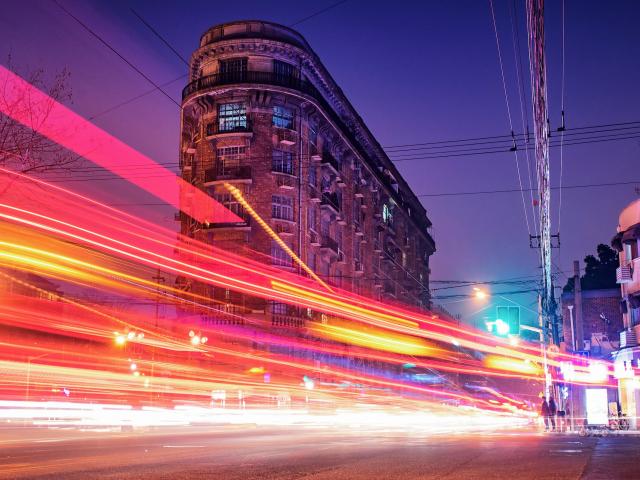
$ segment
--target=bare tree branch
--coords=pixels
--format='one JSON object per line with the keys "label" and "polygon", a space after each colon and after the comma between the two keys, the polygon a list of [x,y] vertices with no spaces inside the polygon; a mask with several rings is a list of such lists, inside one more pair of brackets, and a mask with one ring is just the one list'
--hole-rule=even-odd
{"label": "bare tree branch", "polygon": [[[0,166],[22,173],[40,173],[54,171],[70,171],[79,158],[54,142],[16,121],[10,116],[0,113]],[[70,73],[66,68],[56,74],[50,82],[46,80],[43,69],[35,69],[24,77],[30,84],[48,94],[49,99],[36,105],[29,95],[27,91],[20,97],[9,103],[7,92],[7,84],[0,85],[0,100],[6,107],[8,111],[27,115],[31,118],[31,123],[36,129],[46,123],[56,102],[67,103],[71,101],[72,95],[70,84]],[[7,62],[8,68],[14,70],[10,55]]]}

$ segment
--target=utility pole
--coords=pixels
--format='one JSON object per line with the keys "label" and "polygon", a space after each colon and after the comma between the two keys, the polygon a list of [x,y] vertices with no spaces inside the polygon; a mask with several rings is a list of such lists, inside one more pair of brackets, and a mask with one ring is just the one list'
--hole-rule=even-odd
{"label": "utility pole", "polygon": [[[542,289],[539,295],[539,320],[544,336],[543,358],[546,365],[546,344],[548,337],[548,328],[551,322],[555,322],[555,316],[553,311],[553,289],[551,271],[551,240],[549,146],[550,131],[548,117],[544,31],[544,0],[527,0],[527,24],[531,70],[532,105],[533,109],[535,141],[536,171],[540,207],[539,222],[540,241],[539,242],[542,273]],[[545,368],[545,395],[549,394],[551,388],[550,376]]]}

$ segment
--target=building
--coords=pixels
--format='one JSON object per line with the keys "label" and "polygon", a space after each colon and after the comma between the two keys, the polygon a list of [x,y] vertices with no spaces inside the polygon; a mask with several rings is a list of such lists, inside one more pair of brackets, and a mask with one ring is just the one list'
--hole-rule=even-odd
{"label": "building", "polygon": [[[618,348],[618,337],[623,325],[622,314],[620,310],[620,292],[616,289],[600,289],[596,290],[582,290],[578,298],[581,303],[580,307],[576,308],[576,296],[574,292],[564,292],[561,297],[561,301],[564,341],[568,351],[586,351],[593,358],[600,358],[609,359],[612,352]],[[576,333],[582,330],[582,343],[577,342]],[[582,328],[576,328],[579,321]],[[581,311],[580,318],[577,313]]]}
{"label": "building", "polygon": [[[290,272],[298,269],[289,256],[245,211],[224,186],[226,182],[240,189],[245,199],[295,253],[321,277],[336,286],[382,300],[393,300],[424,308],[429,308],[429,259],[436,249],[426,211],[305,39],[290,28],[264,21],[238,21],[215,26],[202,35],[199,48],[191,55],[190,82],[183,90],[181,127],[180,166],[183,178],[207,192],[242,219],[240,223],[200,224],[182,213],[180,218],[182,234],[239,253],[262,252],[265,261]],[[264,308],[273,326],[303,326],[288,305],[269,304],[218,288],[190,285],[184,288],[200,289],[216,303],[231,303],[254,313]]]}
{"label": "building", "polygon": [[638,428],[637,419],[640,414],[640,389],[633,368],[640,368],[640,348],[637,340],[640,333],[640,256],[639,252],[640,232],[640,200],[636,200],[626,207],[620,214],[617,232],[612,241],[612,245],[619,253],[619,259],[620,265],[616,273],[617,281],[620,285],[622,298],[621,307],[623,314],[624,329],[620,335],[620,349],[614,353],[614,364],[615,374],[618,379],[619,396],[622,409],[630,418],[633,428]]}

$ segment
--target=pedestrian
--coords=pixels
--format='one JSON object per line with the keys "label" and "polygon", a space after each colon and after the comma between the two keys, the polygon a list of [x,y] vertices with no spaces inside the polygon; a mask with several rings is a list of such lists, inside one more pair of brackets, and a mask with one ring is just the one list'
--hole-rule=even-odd
{"label": "pedestrian", "polygon": [[549,412],[549,416],[552,426],[552,431],[556,431],[556,419],[557,407],[554,399],[551,395],[549,398],[548,404]]}
{"label": "pedestrian", "polygon": [[543,400],[541,405],[540,414],[543,418],[545,426],[545,431],[549,431],[549,405],[546,398],[542,396]]}

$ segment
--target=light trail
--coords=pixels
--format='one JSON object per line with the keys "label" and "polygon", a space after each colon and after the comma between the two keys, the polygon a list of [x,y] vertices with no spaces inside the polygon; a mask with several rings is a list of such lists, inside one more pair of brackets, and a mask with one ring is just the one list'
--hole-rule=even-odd
{"label": "light trail", "polygon": [[[202,222],[238,222],[242,220],[214,199],[165,168],[94,125],[35,87],[0,64],[0,83],[3,87],[3,100],[0,104],[0,112],[45,137],[125,179],[135,185],[151,193],[168,204],[180,209],[190,216]],[[133,175],[128,169],[131,164],[143,166],[148,175],[142,176]],[[177,187],[167,188],[173,176]],[[177,194],[178,189],[183,197],[180,201]],[[26,98],[30,104],[24,105]]]}
{"label": "light trail", "polygon": [[[266,421],[295,418],[311,424],[363,421],[352,409],[366,401],[369,421],[383,425],[395,422],[405,414],[430,410],[423,424],[433,432],[449,414],[458,424],[502,420],[519,424],[535,416],[525,403],[491,388],[470,392],[452,380],[454,374],[512,379],[541,380],[539,346],[524,343],[516,347],[485,332],[457,326],[435,314],[380,302],[326,285],[268,226],[234,186],[225,186],[276,242],[283,246],[310,278],[299,276],[194,240],[74,192],[1,168],[0,185],[5,193],[0,201],[0,278],[24,289],[32,295],[6,294],[0,307],[0,368],[4,373],[0,394],[18,402],[5,406],[12,414],[36,415],[43,403],[21,403],[21,399],[67,396],[68,411],[85,419],[86,423],[108,421],[109,400],[124,404],[123,411],[145,410],[144,422],[189,422],[228,394],[235,394],[241,411],[246,405],[255,412],[238,412],[243,421],[255,415]],[[203,192],[54,101],[48,122],[37,122],[38,118],[0,104],[0,112],[167,202],[203,224],[237,222],[239,218]],[[150,280],[161,273],[173,281],[179,278],[243,294],[266,302],[275,301],[322,314],[322,321],[310,320],[302,335],[266,333],[262,320],[249,309],[240,314],[215,311],[211,297]],[[165,321],[143,308],[125,312],[41,288],[11,272],[50,278],[80,290],[113,294],[124,301],[165,303],[180,310],[190,309],[191,316]],[[602,363],[596,371],[568,354],[555,354],[548,363],[557,367],[574,362],[568,383],[610,385],[611,363]],[[52,101],[20,78],[0,66],[0,81],[6,85],[9,101],[31,97],[37,104]],[[441,385],[424,385],[401,372],[405,365],[434,372]],[[305,408],[301,416],[272,411],[273,403]],[[76,398],[99,403],[97,418],[78,413],[87,409]],[[205,325],[198,316],[209,313],[223,319],[222,325]],[[146,177],[131,174],[130,165],[139,165],[152,173]],[[185,333],[192,329],[191,338],[208,338],[208,342],[193,344]],[[177,180],[177,188],[167,188],[166,173]],[[236,328],[223,324],[232,318],[245,324]],[[66,408],[48,405],[59,415]],[[357,366],[363,360],[369,368]]]}

